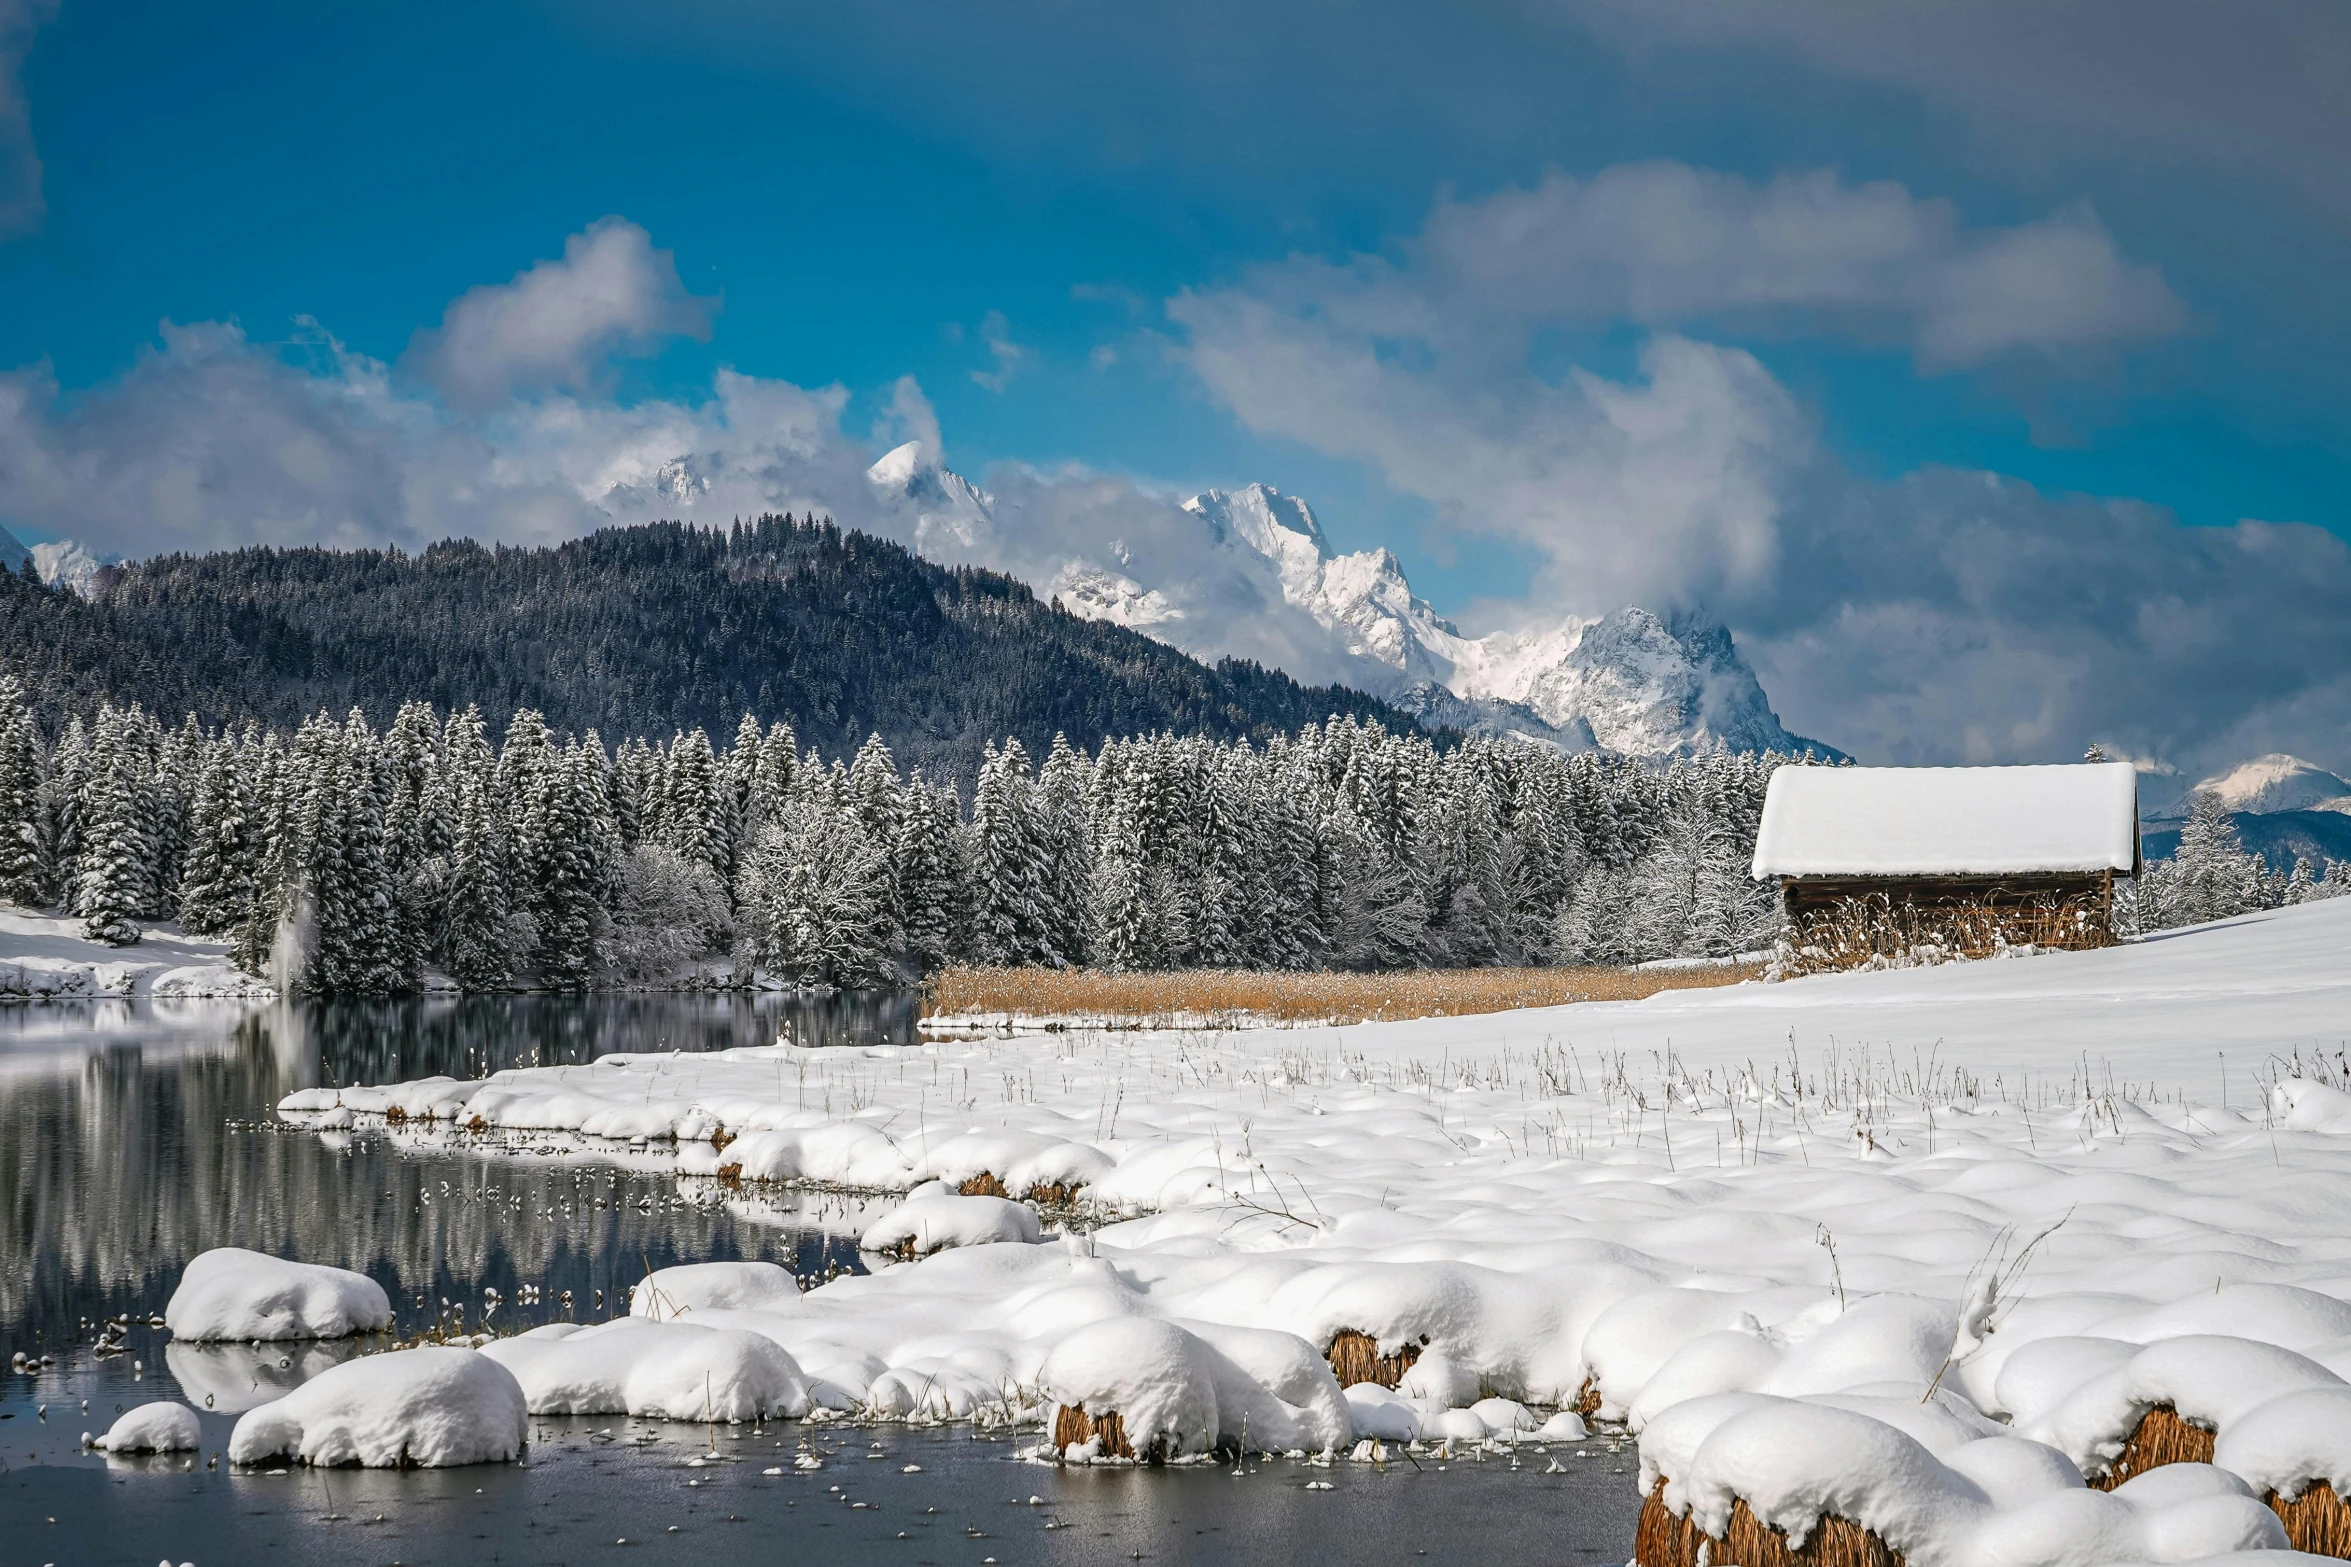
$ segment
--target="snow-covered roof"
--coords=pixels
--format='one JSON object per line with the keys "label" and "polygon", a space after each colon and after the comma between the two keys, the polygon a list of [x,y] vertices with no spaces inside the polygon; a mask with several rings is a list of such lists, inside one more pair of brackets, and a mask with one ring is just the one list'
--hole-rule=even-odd
{"label": "snow-covered roof", "polygon": [[1770,779],[1752,870],[1754,877],[1989,875],[2136,872],[2139,840],[2135,770],[2129,763],[1967,768],[1781,767]]}

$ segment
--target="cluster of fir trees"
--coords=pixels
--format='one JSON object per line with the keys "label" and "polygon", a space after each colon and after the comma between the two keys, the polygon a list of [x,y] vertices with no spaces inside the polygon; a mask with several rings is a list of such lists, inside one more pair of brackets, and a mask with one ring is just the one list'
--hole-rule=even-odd
{"label": "cluster of fir trees", "polygon": [[238,963],[316,992],[380,994],[415,988],[429,969],[469,989],[656,979],[716,950],[789,981],[855,986],[891,983],[954,961],[1118,967],[1387,967],[1625,961],[1748,950],[1768,939],[1775,902],[1746,875],[1766,780],[1781,759],[1717,755],[1657,767],[1489,741],[1442,751],[1425,739],[1340,717],[1261,746],[1164,736],[1109,743],[1093,756],[1057,740],[1039,768],[1018,740],[986,746],[967,810],[952,786],[902,774],[878,737],[844,763],[799,750],[792,728],[746,718],[723,750],[696,728],[661,745],[556,735],[534,710],[516,712],[496,746],[480,713],[406,704],[380,733],[360,714],[314,717],[294,733],[163,725],[136,706],[102,708],[45,739],[13,680],[0,676],[0,898],[72,910],[93,940],[135,941],[138,921],[175,918],[191,932],[230,940]]}
{"label": "cluster of fir trees", "polygon": [[2219,797],[2207,790],[2195,794],[2175,852],[2169,859],[2149,862],[2137,880],[2133,902],[2137,925],[2140,930],[2167,929],[2256,911],[2351,894],[2351,861],[2326,860],[2317,864],[2298,855],[2291,872],[2277,872],[2261,854],[2248,850]]}

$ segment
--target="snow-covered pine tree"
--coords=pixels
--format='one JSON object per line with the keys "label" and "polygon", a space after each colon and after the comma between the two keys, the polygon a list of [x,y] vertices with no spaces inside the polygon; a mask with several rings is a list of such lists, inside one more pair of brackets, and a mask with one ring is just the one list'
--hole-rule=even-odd
{"label": "snow-covered pine tree", "polygon": [[46,903],[41,850],[41,760],[38,730],[21,682],[12,674],[0,674],[0,900],[31,908]]}
{"label": "snow-covered pine tree", "polygon": [[1091,876],[1091,847],[1087,813],[1094,766],[1058,732],[1039,776],[1035,795],[1038,829],[1043,856],[1040,896],[1046,917],[1046,941],[1065,963],[1086,962],[1088,884]]}
{"label": "snow-covered pine tree", "polygon": [[661,840],[681,853],[699,857],[722,877],[727,873],[731,857],[718,763],[707,734],[700,728],[674,736],[665,764],[662,815],[658,830]]}
{"label": "snow-covered pine tree", "polygon": [[82,840],[79,804],[90,768],[90,733],[80,714],[69,719],[52,752],[40,786],[42,902],[71,906],[77,881]]}
{"label": "snow-covered pine tree", "polygon": [[890,857],[895,870],[903,952],[921,974],[934,971],[964,951],[967,897],[962,874],[964,860],[958,838],[958,802],[951,788],[928,786],[918,771],[904,788],[895,851]]}
{"label": "snow-covered pine tree", "polygon": [[306,918],[298,918],[308,949],[296,980],[301,989],[315,994],[384,995],[413,982],[413,974],[403,973],[396,927],[397,905],[385,838],[384,807],[389,788],[388,769],[380,741],[359,709],[354,708],[339,729],[323,721],[305,777],[298,834],[302,844],[297,895],[306,905]]}
{"label": "snow-covered pine tree", "polygon": [[419,976],[432,953],[434,937],[440,923],[441,876],[454,835],[442,773],[440,726],[429,704],[413,701],[403,704],[381,742],[387,783],[382,832],[393,897],[391,924],[395,961],[403,975]]}
{"label": "snow-covered pine tree", "polygon": [[600,758],[576,742],[565,747],[556,766],[548,770],[532,806],[529,835],[540,847],[537,945],[532,956],[542,982],[556,988],[579,989],[593,977],[613,867],[610,856],[612,834],[601,801]]}
{"label": "snow-covered pine tree", "polygon": [[138,709],[124,711],[102,706],[95,725],[88,774],[77,808],[82,840],[72,904],[86,938],[114,946],[131,945],[141,938],[136,921],[153,898],[149,869],[154,851],[150,783],[145,775],[147,758],[138,730]]}
{"label": "snow-covered pine tree", "polygon": [[261,849],[256,840],[246,769],[249,755],[258,750],[258,735],[249,727],[244,745],[224,733],[208,742],[199,771],[190,816],[190,847],[181,880],[178,913],[183,928],[199,936],[224,936],[238,931],[249,913]]}
{"label": "snow-covered pine tree", "polygon": [[503,820],[496,806],[495,766],[480,710],[471,706],[450,718],[444,732],[444,770],[453,807],[454,829],[436,949],[439,963],[456,983],[468,990],[504,989],[512,977],[512,954]]}
{"label": "snow-covered pine tree", "polygon": [[972,942],[975,960],[986,964],[1062,966],[1066,959],[1050,942],[1051,924],[1043,907],[1047,854],[1038,828],[1028,756],[1016,737],[1002,747],[985,746],[974,797],[971,826]]}

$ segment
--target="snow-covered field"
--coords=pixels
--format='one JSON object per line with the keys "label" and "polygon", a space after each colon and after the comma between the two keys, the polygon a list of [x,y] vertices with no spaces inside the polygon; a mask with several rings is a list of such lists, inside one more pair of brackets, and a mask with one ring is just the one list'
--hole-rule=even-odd
{"label": "snow-covered field", "polygon": [[145,926],[139,943],[118,949],[83,937],[80,921],[0,904],[0,1002],[56,999],[119,998],[268,997],[275,993],[269,986],[229,965],[227,944],[189,936],[168,925]]}
{"label": "snow-covered field", "polygon": [[[1332,1415],[1312,1367],[1346,1329],[1414,1359],[1395,1392],[1362,1383],[1345,1394],[1353,1436],[1469,1438],[1535,1424],[1522,1408],[1589,1401],[1636,1426],[1667,1506],[1719,1534],[1735,1501],[1798,1532],[1829,1512],[1870,1526],[1918,1563],[2195,1558],[2284,1542],[2256,1494],[2351,1480],[2351,1094],[2338,1091],[2351,1030],[2351,899],[2178,932],[2124,949],[1661,994],[1644,1001],[1345,1029],[1043,1035],[882,1047],[603,1058],[594,1064],[292,1096],[287,1115],[342,1124],[392,1108],[488,1145],[674,1149],[681,1178],[798,1181],[913,1193],[922,1209],[875,1232],[973,1243],[800,1294],[680,1269],[656,1276],[637,1311],[761,1334],[791,1354],[813,1403],[889,1416],[1115,1406],[1137,1450],[1283,1432],[1320,1447]],[[2198,1467],[2090,1494],[2147,1408],[2169,1403],[2244,1457],[2244,1481]],[[995,1218],[959,1230],[948,1194],[983,1173],[1012,1195],[1069,1193],[1101,1228],[1028,1244]]]}

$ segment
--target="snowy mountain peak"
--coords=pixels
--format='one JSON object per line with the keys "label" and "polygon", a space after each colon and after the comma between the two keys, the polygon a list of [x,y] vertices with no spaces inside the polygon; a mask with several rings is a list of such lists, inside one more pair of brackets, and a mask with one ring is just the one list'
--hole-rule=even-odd
{"label": "snowy mountain peak", "polygon": [[1651,757],[1714,750],[1800,750],[1807,744],[1782,727],[1758,681],[1721,622],[1703,610],[1682,610],[1668,618],[1635,607],[1595,620],[1563,615],[1555,621],[1470,638],[1413,593],[1399,558],[1385,548],[1336,555],[1307,504],[1262,484],[1235,491],[1208,490],[1184,504],[1205,521],[1219,546],[1250,549],[1274,569],[1283,597],[1336,635],[1346,652],[1390,672],[1370,684],[1428,720],[1482,732],[1535,738],[1576,750],[1592,746]]}
{"label": "snowy mountain peak", "polygon": [[2351,811],[2351,781],[2305,760],[2282,753],[2271,753],[2245,762],[2198,783],[2190,793],[2209,792],[2217,795],[2225,811],[2262,814],[2311,809]]}
{"label": "snowy mountain peak", "polygon": [[26,545],[0,526],[0,571],[20,572],[28,558],[40,580],[52,587],[63,586],[86,598],[94,591],[101,569],[122,559],[115,555],[101,555],[70,539]]}
{"label": "snowy mountain peak", "polygon": [[1212,488],[1183,503],[1186,509],[1202,517],[1220,541],[1228,537],[1236,537],[1260,554],[1281,563],[1295,557],[1313,561],[1331,560],[1333,552],[1310,507],[1303,499],[1286,495],[1264,483],[1253,483],[1233,493]]}

